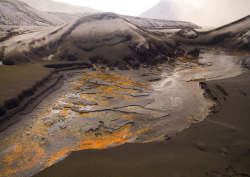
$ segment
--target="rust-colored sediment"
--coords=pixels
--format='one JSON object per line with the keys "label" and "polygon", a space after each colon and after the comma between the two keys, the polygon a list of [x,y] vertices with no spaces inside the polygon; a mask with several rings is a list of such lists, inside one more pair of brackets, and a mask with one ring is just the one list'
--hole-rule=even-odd
{"label": "rust-colored sediment", "polygon": [[[38,117],[31,125],[21,128],[11,135],[0,140],[0,176],[18,176],[18,174],[23,174],[23,172],[28,171],[35,167],[41,170],[42,169],[48,167],[60,158],[68,155],[71,151],[75,151],[87,149],[100,149],[123,144],[127,142],[130,138],[149,130],[150,126],[134,132],[130,132],[131,124],[126,125],[117,130],[116,130],[111,133],[107,133],[100,128],[99,130],[86,133],[77,133],[73,131],[69,131],[64,129],[59,129],[55,136],[48,131],[52,128],[52,126],[43,124],[43,118],[50,115],[53,110],[53,105],[61,98],[58,98],[55,102],[48,106],[46,112],[38,116]],[[118,94],[119,92],[124,91],[131,93],[139,92],[138,90],[122,88],[123,87],[127,87],[136,86],[144,89],[148,88],[144,84],[131,80],[131,79],[114,74],[106,74],[102,73],[98,74],[89,74],[83,73],[81,78],[76,82],[71,82],[72,86],[71,91],[75,91],[77,87],[88,84],[86,79],[95,78],[102,79],[102,80],[115,83],[117,85],[91,85],[101,93],[96,94],[81,94],[79,98],[83,99],[98,102],[98,106],[109,105],[110,101],[104,98],[103,95],[108,95],[121,100],[132,100],[137,99],[129,95]],[[61,117],[65,117],[72,113],[76,117],[82,117],[86,116],[90,117],[101,116],[102,112],[84,113],[82,114],[74,113],[68,108],[62,108],[57,115],[53,119],[54,124],[61,121]],[[48,146],[59,141],[64,142],[68,136],[73,137],[79,141],[70,143],[52,150],[48,150]],[[135,114],[116,113],[110,114],[114,116],[126,117],[132,120]],[[69,103],[68,106],[73,106],[73,103]],[[85,105],[74,105],[80,107]],[[65,98],[64,94],[61,99]]]}
{"label": "rust-colored sediment", "polygon": [[147,127],[141,130],[139,130],[134,133],[130,133],[129,131],[131,127],[131,124],[129,124],[115,131],[111,134],[100,131],[102,132],[102,135],[98,136],[93,135],[86,138],[79,142],[78,144],[68,148],[62,149],[58,152],[54,154],[51,156],[49,161],[46,165],[45,168],[51,165],[59,158],[68,154],[72,151],[75,151],[87,149],[101,149],[108,148],[108,147],[120,145],[126,143],[128,139],[139,134],[149,130],[151,129],[151,127]]}
{"label": "rust-colored sediment", "polygon": [[228,52],[229,54],[238,55],[250,55],[250,52],[246,50],[235,50],[237,51],[232,51]]}

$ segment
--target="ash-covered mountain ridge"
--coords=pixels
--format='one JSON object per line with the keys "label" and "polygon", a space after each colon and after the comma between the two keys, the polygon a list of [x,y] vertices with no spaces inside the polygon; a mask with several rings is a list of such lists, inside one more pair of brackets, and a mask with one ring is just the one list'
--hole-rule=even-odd
{"label": "ash-covered mountain ridge", "polygon": [[[0,0],[0,24],[3,25],[28,26],[59,26],[86,15],[90,14],[99,13],[99,11],[90,8],[78,6],[74,6],[67,4],[59,2],[49,1],[51,0],[45,0],[37,2],[28,0],[20,0],[22,1],[14,0]],[[139,27],[150,29],[167,29],[188,27],[197,28],[201,28],[194,24],[189,22],[179,21],[174,21],[154,19],[149,19],[137,17],[127,16],[121,16],[126,20],[131,23]],[[39,7],[38,3],[41,3]],[[44,10],[47,8],[47,11]]]}
{"label": "ash-covered mountain ridge", "polygon": [[193,23],[184,21],[165,20],[163,19],[154,19],[138,17],[128,16],[122,16],[124,19],[133,24],[139,27],[141,27],[147,29],[181,29],[186,27],[190,27],[196,29],[202,28],[201,27]]}
{"label": "ash-covered mountain ridge", "polygon": [[[231,0],[222,0],[218,1],[215,6],[214,2],[209,3],[204,1],[200,2],[197,1],[199,5],[192,3],[194,1],[178,0],[159,0],[159,2],[141,14],[140,17],[154,19],[160,19],[180,21],[188,21],[202,26],[211,28],[218,27],[239,19],[250,14],[249,4],[249,0],[237,0],[239,1]],[[202,2],[206,3],[201,7]],[[241,10],[235,10],[239,8]]]}
{"label": "ash-covered mountain ridge", "polygon": [[[13,47],[2,48],[4,49],[2,63],[9,65],[31,62],[32,63],[42,61],[44,60],[49,62],[51,60],[56,61],[73,62],[78,61],[86,63],[88,65],[95,63],[107,64],[109,66],[116,66],[123,65],[124,69],[128,64],[132,67],[138,67],[142,63],[147,63],[159,55],[163,55],[166,57],[173,53],[173,49],[177,45],[174,40],[145,31],[128,22],[115,13],[99,13],[81,17],[66,24],[38,35],[27,35],[18,42],[14,37],[11,39]],[[15,37],[21,39],[20,35]],[[3,47],[6,44],[2,43]]]}
{"label": "ash-covered mountain ridge", "polygon": [[70,4],[58,1],[50,0],[18,0],[24,2],[30,6],[41,11],[48,12],[64,13],[71,14],[76,14],[80,13],[81,14],[85,14],[100,13],[101,11],[94,9],[93,9],[89,7],[72,5]]}
{"label": "ash-covered mountain ridge", "polygon": [[[0,61],[6,65],[13,65],[25,63],[48,62],[82,62],[89,66],[96,63],[113,67],[117,66],[122,69],[137,68],[143,64],[149,65],[172,59],[176,56],[176,50],[181,43],[207,45],[205,44],[215,45],[220,44],[224,47],[238,49],[249,49],[249,16],[232,24],[222,30],[217,30],[210,32],[203,32],[191,31],[199,26],[188,22],[179,22],[164,20],[158,20],[135,17],[124,16],[113,13],[97,13],[86,15],[78,14],[74,16],[67,16],[67,13],[59,13],[53,16],[55,21],[45,21],[49,13],[39,11],[30,7],[25,3],[15,0],[2,0],[0,3],[0,8],[12,10],[11,13],[6,11],[1,11],[10,17],[11,25],[17,22],[24,22],[20,19],[16,21],[15,16],[21,14],[27,16],[21,16],[27,21],[24,21],[26,25],[47,25],[47,27],[39,27],[39,30],[29,26],[29,30],[16,26],[14,31],[11,31],[11,34],[6,31],[1,38],[0,49],[1,56]],[[170,37],[162,32],[154,32],[146,29],[152,29],[173,28],[190,28],[179,33],[181,36],[173,34]],[[16,25],[25,25],[22,23],[16,23]],[[7,27],[1,26],[2,31]],[[185,34],[194,36],[189,36],[185,37]]]}
{"label": "ash-covered mountain ridge", "polygon": [[53,15],[38,10],[31,7],[27,4],[23,2],[15,0],[1,0],[0,3],[0,24],[2,25],[6,25],[27,26],[51,26],[49,25],[55,26],[64,24],[65,22],[59,18]]}

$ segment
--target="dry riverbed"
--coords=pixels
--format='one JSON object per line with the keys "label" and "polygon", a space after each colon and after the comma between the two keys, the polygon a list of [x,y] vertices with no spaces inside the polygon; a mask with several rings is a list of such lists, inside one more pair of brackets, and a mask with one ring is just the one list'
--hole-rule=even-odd
{"label": "dry riverbed", "polygon": [[[116,70],[112,71],[104,69],[95,71],[87,69],[64,72],[64,82],[61,87],[48,96],[30,113],[19,115],[21,120],[1,133],[0,140],[0,176],[31,176],[42,170],[63,159],[73,151],[77,151],[87,149],[101,149],[120,145],[129,142],[136,142],[143,143],[171,139],[184,129],[189,127],[191,123],[203,121],[209,114],[216,101],[204,97],[204,91],[200,86],[199,82],[221,78],[228,78],[236,76],[242,73],[241,62],[244,56],[229,55],[225,53],[206,52],[199,61],[180,59],[170,65],[167,63],[155,68],[144,68],[134,71],[122,71]],[[223,88],[219,89],[223,92]]]}

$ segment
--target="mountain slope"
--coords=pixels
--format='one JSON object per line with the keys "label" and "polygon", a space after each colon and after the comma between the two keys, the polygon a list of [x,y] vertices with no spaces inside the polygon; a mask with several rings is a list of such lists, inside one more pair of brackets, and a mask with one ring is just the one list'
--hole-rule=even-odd
{"label": "mountain slope", "polygon": [[25,3],[15,0],[1,0],[0,3],[0,24],[3,25],[7,25],[28,26],[32,26],[49,25],[53,25],[53,26],[57,25],[61,25],[65,23],[64,21],[59,18],[55,16],[32,8]]}
{"label": "mountain slope", "polygon": [[153,19],[137,17],[129,16],[122,16],[124,19],[133,24],[139,27],[146,29],[181,29],[185,27],[191,27],[195,29],[200,28],[202,28],[197,25],[189,22],[181,21],[174,21],[158,19]]}
{"label": "mountain slope", "polygon": [[173,39],[179,41],[177,42],[181,42],[191,44],[212,45],[219,45],[229,49],[238,50],[246,50],[250,51],[250,15],[236,21],[212,30],[204,32],[197,32],[197,38],[193,39],[188,39],[179,35],[179,33],[176,34],[172,36]]}
{"label": "mountain slope", "polygon": [[188,21],[188,19],[185,19],[181,18],[185,15],[187,17],[192,15],[197,11],[198,11],[195,7],[185,2],[183,2],[176,0],[161,0],[154,6],[146,11],[142,14],[141,13],[141,17],[158,19],[162,19],[180,21]]}
{"label": "mountain slope", "polygon": [[58,17],[59,18],[67,23],[71,21],[81,17],[85,15],[81,13],[69,14],[71,13],[57,12],[48,12],[48,13]]}
{"label": "mountain slope", "polygon": [[48,60],[69,62],[79,61],[87,63],[85,64],[97,63],[106,64],[109,66],[116,66],[121,64],[130,65],[133,67],[137,67],[141,63],[147,63],[155,57],[159,55],[168,55],[172,54],[172,51],[176,44],[173,40],[167,39],[163,36],[157,36],[142,30],[124,20],[118,15],[111,13],[101,13],[82,17],[54,30],[44,35],[40,35],[36,37],[32,36],[28,39],[27,35],[25,39],[19,43],[15,43],[16,47],[9,50],[5,50],[5,55],[2,60],[4,64],[16,64],[26,62],[35,62],[43,60]]}
{"label": "mountain slope", "polygon": [[41,11],[48,12],[56,12],[67,13],[71,14],[80,13],[85,14],[85,13],[89,14],[92,13],[96,13],[100,12],[100,11],[87,7],[80,6],[76,6],[66,3],[61,2],[57,2],[53,0],[20,0],[28,4],[32,7],[37,9]]}
{"label": "mountain slope", "polygon": [[236,20],[241,18],[250,14],[250,0],[237,0],[239,1],[231,0],[210,0],[196,1],[200,4],[199,8],[190,2],[185,0],[162,0],[153,7],[149,9],[141,15],[141,17],[152,18],[172,20],[183,21],[188,21],[200,25],[204,27],[218,27]]}

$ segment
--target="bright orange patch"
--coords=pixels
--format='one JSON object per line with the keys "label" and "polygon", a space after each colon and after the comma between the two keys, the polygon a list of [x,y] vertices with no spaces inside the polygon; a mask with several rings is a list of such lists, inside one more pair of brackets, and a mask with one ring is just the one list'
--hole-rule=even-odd
{"label": "bright orange patch", "polygon": [[47,167],[51,165],[59,158],[67,154],[72,151],[75,151],[87,149],[102,149],[107,148],[111,146],[115,146],[123,144],[127,142],[128,138],[130,138],[134,136],[142,133],[151,129],[151,127],[147,127],[141,130],[139,130],[134,133],[130,133],[129,131],[131,127],[131,124],[129,124],[115,131],[111,134],[106,133],[101,131],[102,135],[103,136],[98,136],[96,137],[90,136],[86,138],[79,142],[77,146],[71,147],[70,147],[67,149],[63,149],[59,152],[55,154],[52,156],[51,157],[49,161],[45,167]]}
{"label": "bright orange patch", "polygon": [[[79,114],[77,113],[72,113],[69,108],[63,108],[59,112],[57,117],[53,118],[54,124],[47,126],[43,124],[43,118],[49,116],[53,110],[53,106],[61,99],[66,97],[63,95],[53,103],[49,105],[46,112],[38,116],[37,120],[30,126],[22,128],[13,135],[0,140],[0,164],[2,165],[0,169],[0,176],[12,176],[30,169],[39,163],[41,168],[42,167],[46,168],[55,162],[55,161],[73,151],[88,149],[100,149],[123,144],[127,142],[132,137],[140,134],[151,129],[150,127],[147,127],[134,133],[130,132],[131,124],[129,124],[111,133],[106,133],[101,127],[100,130],[84,133],[80,133],[76,130],[63,129],[57,128],[54,136],[54,131],[50,131],[56,123],[60,121],[60,115],[65,117],[71,114],[76,117],[82,117],[86,116],[95,118],[96,117],[105,115],[106,116],[125,117],[131,119],[137,114],[126,114],[118,112],[95,112]],[[118,93],[122,92],[136,93],[138,90],[122,88],[120,87],[130,87],[134,85],[143,89],[148,88],[144,84],[131,80],[131,79],[114,74],[89,74],[83,73],[81,78],[76,82],[72,82],[72,89],[67,92],[74,92],[77,87],[84,85],[89,85],[101,92],[97,94],[81,94],[79,99],[83,99],[96,102],[99,104],[92,107],[103,106],[113,104],[109,99],[103,96],[108,95],[120,100],[134,100],[138,99],[129,95]],[[78,140],[78,142],[70,143],[56,149],[51,152],[47,152],[46,148],[47,144],[57,143],[59,141],[64,143],[69,135]],[[111,82],[118,84],[118,86],[110,85],[105,85],[91,84],[85,81],[91,78],[96,78]],[[77,106],[72,103],[68,103],[68,106]],[[76,105],[79,107],[83,107],[85,105]]]}

